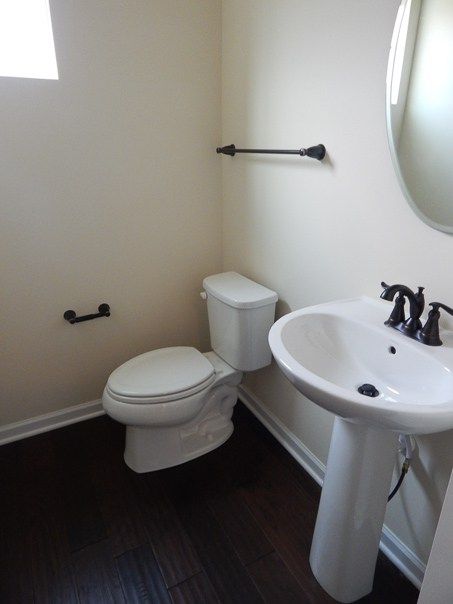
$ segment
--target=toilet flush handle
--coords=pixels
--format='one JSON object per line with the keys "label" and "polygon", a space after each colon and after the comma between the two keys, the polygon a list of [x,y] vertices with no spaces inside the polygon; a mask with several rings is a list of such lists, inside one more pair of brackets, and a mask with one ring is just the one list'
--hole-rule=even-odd
{"label": "toilet flush handle", "polygon": [[207,300],[207,295],[206,291],[201,291],[200,294],[200,298],[201,296],[202,300]]}

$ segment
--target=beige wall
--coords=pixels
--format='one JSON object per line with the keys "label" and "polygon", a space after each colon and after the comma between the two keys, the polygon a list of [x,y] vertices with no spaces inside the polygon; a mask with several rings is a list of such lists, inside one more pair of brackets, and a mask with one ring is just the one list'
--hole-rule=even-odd
{"label": "beige wall", "polygon": [[[206,322],[198,294],[203,276],[218,271],[221,263],[220,200],[220,163],[213,150],[220,140],[220,0],[76,0],[53,0],[51,5],[60,80],[48,81],[0,78],[0,283],[1,287],[0,424],[8,423],[100,397],[110,371],[131,356],[158,346],[180,344],[207,346]],[[112,306],[112,317],[70,327],[61,317],[69,307],[82,314],[94,312],[101,301]]]}
{"label": "beige wall", "polygon": [[[453,288],[449,269],[453,256],[453,237],[427,227],[410,209],[399,188],[389,155],[385,123],[385,80],[388,52],[399,0],[380,2],[356,0],[229,0],[223,3],[223,142],[246,146],[295,148],[323,142],[330,155],[323,164],[307,159],[254,156],[223,158],[224,216],[224,268],[237,270],[280,292],[279,314],[324,301],[363,294],[379,296],[381,280],[426,286],[428,298],[453,303]],[[421,558],[426,561],[451,467],[453,436],[451,432],[418,439],[419,455],[400,495],[388,506],[386,524]],[[321,459],[326,460],[333,417],[301,397],[274,366],[247,378],[247,386]]]}

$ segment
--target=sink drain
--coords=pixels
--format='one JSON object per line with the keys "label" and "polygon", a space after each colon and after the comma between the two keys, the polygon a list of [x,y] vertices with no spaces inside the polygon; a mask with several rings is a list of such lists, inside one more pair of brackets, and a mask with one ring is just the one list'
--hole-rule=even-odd
{"label": "sink drain", "polygon": [[364,384],[358,387],[358,392],[363,395],[371,397],[375,397],[379,395],[379,392],[374,385],[367,383]]}

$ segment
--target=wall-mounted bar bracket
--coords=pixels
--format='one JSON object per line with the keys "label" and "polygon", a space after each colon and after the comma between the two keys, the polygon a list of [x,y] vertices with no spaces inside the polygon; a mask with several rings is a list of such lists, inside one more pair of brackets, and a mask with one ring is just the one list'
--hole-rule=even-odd
{"label": "wall-mounted bar bracket", "polygon": [[77,316],[75,310],[69,310],[65,311],[63,316],[65,320],[72,324],[86,321],[94,319],[101,317],[110,317],[110,306],[105,303],[99,305],[98,309],[98,313],[81,316]]}
{"label": "wall-mounted bar bracket", "polygon": [[277,154],[294,155],[305,156],[320,160],[324,159],[326,152],[325,145],[321,144],[307,148],[303,148],[295,150],[260,149],[239,149],[233,144],[222,147],[218,147],[215,151],[219,154],[224,154],[233,157],[238,153],[268,154]]}

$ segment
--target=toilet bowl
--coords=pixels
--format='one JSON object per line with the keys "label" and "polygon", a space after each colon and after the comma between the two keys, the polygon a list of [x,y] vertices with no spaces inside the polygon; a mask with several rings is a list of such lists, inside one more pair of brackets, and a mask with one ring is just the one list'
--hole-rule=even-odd
{"label": "toilet bowl", "polygon": [[[159,361],[153,353],[164,352],[170,370],[174,352],[176,364],[182,364],[184,360],[195,365],[194,361],[198,355],[201,365],[210,366],[211,374],[207,379],[194,386],[188,379],[187,388],[157,396],[151,394],[135,397],[115,392],[116,380],[110,378],[103,395],[103,406],[108,415],[119,422],[127,425],[124,458],[128,466],[137,472],[146,472],[165,468],[183,463],[201,455],[219,446],[228,439],[234,429],[231,420],[233,409],[237,399],[237,386],[242,378],[242,373],[232,368],[213,352],[202,354],[193,348],[185,347],[160,349],[135,358],[143,360],[143,371],[155,361]],[[116,370],[128,369],[127,363]],[[176,372],[169,379],[168,388],[173,388],[169,385]],[[165,386],[161,377],[160,386]],[[143,394],[147,388],[142,387]],[[162,363],[157,363],[162,369]]]}
{"label": "toilet bowl", "polygon": [[211,340],[214,350],[203,354],[192,347],[180,346],[153,350],[133,358],[119,367],[110,375],[103,394],[103,407],[109,416],[126,425],[125,462],[133,470],[140,473],[158,470],[183,463],[208,452],[224,443],[233,431],[232,414],[237,398],[237,387],[242,380],[243,372],[257,369],[270,363],[271,355],[267,341],[267,334],[273,321],[277,294],[236,273],[228,272],[206,278],[203,283],[206,293]]}

